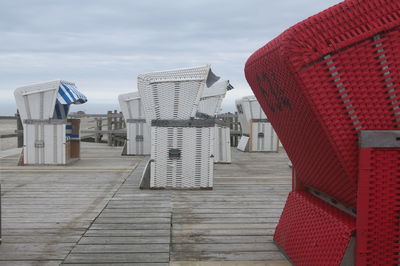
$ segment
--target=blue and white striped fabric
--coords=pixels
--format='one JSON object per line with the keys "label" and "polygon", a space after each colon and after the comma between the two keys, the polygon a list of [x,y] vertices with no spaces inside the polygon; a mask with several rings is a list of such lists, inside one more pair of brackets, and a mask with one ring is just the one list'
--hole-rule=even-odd
{"label": "blue and white striped fabric", "polygon": [[66,119],[68,115],[70,105],[68,104],[64,104],[56,103],[55,108],[54,117],[52,118],[59,119]]}
{"label": "blue and white striped fabric", "polygon": [[68,140],[75,139],[79,139],[79,135],[73,135],[72,132],[72,123],[70,122],[68,122],[66,126],[66,139]]}
{"label": "blue and white striped fabric", "polygon": [[59,119],[66,119],[68,115],[70,104],[81,104],[87,102],[87,99],[85,95],[78,91],[75,85],[71,83],[61,82],[60,83],[60,84],[56,101],[55,108],[54,117],[52,118]]}
{"label": "blue and white striped fabric", "polygon": [[65,105],[66,104],[81,104],[87,102],[87,97],[80,92],[79,92],[74,84],[61,82],[59,87],[58,92],[56,103]]}

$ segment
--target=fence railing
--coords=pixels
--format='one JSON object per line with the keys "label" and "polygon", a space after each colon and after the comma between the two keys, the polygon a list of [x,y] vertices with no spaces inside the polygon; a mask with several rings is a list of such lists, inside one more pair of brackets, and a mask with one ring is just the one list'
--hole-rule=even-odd
{"label": "fence railing", "polygon": [[[69,118],[79,118],[84,119],[87,124],[95,124],[87,128],[83,128],[81,123],[81,141],[89,141],[98,143],[105,142],[110,146],[123,146],[126,139],[126,124],[121,112],[115,111],[109,111],[105,114],[92,114],[74,113],[69,115]],[[217,116],[228,124],[231,130],[231,146],[236,147],[241,133],[240,123],[238,121],[238,117],[237,112],[233,113],[224,113]],[[16,119],[17,129],[14,133],[9,133],[0,135],[0,138],[6,138],[17,137],[17,143],[18,147],[23,147],[23,129],[21,120],[18,113],[14,116],[0,116],[0,119]],[[106,140],[104,139],[106,135]]]}
{"label": "fence railing", "polygon": [[238,116],[237,112],[233,113],[228,113],[230,112],[222,114],[216,116],[229,124],[230,130],[230,137],[231,145],[232,147],[236,147],[238,145],[240,134],[241,136],[241,129],[240,124],[238,120]]}

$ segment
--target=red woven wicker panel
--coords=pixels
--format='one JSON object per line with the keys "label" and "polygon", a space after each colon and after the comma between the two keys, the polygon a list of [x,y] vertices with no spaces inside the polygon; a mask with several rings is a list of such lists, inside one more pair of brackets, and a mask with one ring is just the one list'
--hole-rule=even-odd
{"label": "red woven wicker panel", "polygon": [[357,211],[357,265],[400,265],[400,214],[400,149],[371,149],[361,149],[360,154],[360,172]]}
{"label": "red woven wicker panel", "polygon": [[355,227],[355,219],[306,192],[295,191],[290,193],[278,225],[275,232],[274,239],[277,244],[282,248],[295,265],[340,265]]}
{"label": "red woven wicker panel", "polygon": [[356,205],[358,159],[358,144],[357,131],[369,129],[396,129],[399,125],[399,105],[400,87],[398,82],[400,67],[400,27],[400,2],[383,0],[348,0],[309,19],[291,28],[252,55],[246,64],[245,71],[248,82],[279,136],[296,170],[296,174],[302,183],[322,191],[353,207]]}

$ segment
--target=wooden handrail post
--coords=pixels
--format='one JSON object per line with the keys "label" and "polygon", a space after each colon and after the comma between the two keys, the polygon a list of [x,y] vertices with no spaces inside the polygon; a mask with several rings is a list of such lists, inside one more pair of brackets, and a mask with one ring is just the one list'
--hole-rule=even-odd
{"label": "wooden handrail post", "polygon": [[[114,123],[113,128],[115,130],[117,130],[119,125],[118,124],[118,118],[115,116],[113,119],[113,125]],[[118,144],[118,143],[117,139],[115,135],[113,135],[112,145],[115,146],[119,145]],[[116,115],[117,114],[117,110],[114,110],[114,114]]]}
{"label": "wooden handrail post", "polygon": [[[102,129],[102,118],[96,118],[96,130],[97,130],[101,131]],[[97,133],[95,136],[95,141],[96,143],[100,143],[101,141],[101,137],[102,137],[101,133]]]}
{"label": "wooden handrail post", "polygon": [[[17,134],[17,146],[18,148],[23,147],[23,138],[24,138],[23,134],[23,128],[21,119],[19,113],[18,109],[16,115],[15,113],[17,125],[18,136]],[[18,132],[22,132],[22,133],[20,133]]]}
{"label": "wooden handrail post", "polygon": [[[112,116],[111,118],[112,111],[108,111],[107,114],[107,130],[111,131],[112,129]],[[107,136],[107,140],[108,146],[112,146],[112,135],[110,132]]]}

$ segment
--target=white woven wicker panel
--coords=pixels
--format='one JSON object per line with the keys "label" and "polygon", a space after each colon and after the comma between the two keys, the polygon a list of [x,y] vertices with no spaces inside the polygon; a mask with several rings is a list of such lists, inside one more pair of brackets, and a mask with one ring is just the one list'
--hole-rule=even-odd
{"label": "white woven wicker panel", "polygon": [[[165,127],[151,127],[152,144],[151,147],[151,169],[150,186],[153,188],[208,188],[213,186],[213,158],[212,154],[213,148],[213,128]],[[171,158],[170,153],[174,149],[180,152],[179,158]]]}
{"label": "white woven wicker panel", "polygon": [[225,95],[229,87],[230,90],[234,88],[230,85],[229,80],[219,80],[212,85],[212,86],[205,88],[201,97],[211,97],[215,96],[220,97],[225,97]]}
{"label": "white woven wicker panel", "polygon": [[249,128],[249,123],[245,116],[244,112],[244,108],[242,104],[242,99],[239,99],[235,101],[236,106],[238,114],[238,120],[241,126],[241,130],[242,134],[248,135],[250,131]]}
{"label": "white woven wicker panel", "polygon": [[139,93],[140,92],[134,92],[132,93],[122,94],[118,96],[119,103],[123,114],[125,119],[145,119],[145,116],[143,107]]}
{"label": "white woven wicker panel", "polygon": [[278,139],[277,135],[272,127],[271,123],[261,122],[253,122],[251,123],[252,127],[252,131],[249,150],[252,151],[266,151],[277,152],[278,150]]}
{"label": "white woven wicker panel", "polygon": [[242,98],[242,102],[243,110],[246,120],[248,121],[252,119],[265,119],[267,118],[260,105],[255,96],[247,96]]}
{"label": "white woven wicker panel", "polygon": [[225,127],[218,125],[216,125],[214,129],[215,130],[214,135],[214,162],[217,163],[231,163],[231,152],[230,133],[230,129],[229,127]]}
{"label": "white woven wicker panel", "polygon": [[210,66],[203,67],[151,73],[139,75],[138,80],[138,89],[142,99],[147,120],[162,119],[189,119],[195,116],[201,96],[205,87],[215,82],[215,75],[211,73]]}
{"label": "white woven wicker panel", "polygon": [[[173,81],[196,80],[204,80],[208,78],[210,70],[210,65],[205,65],[207,66],[202,66],[190,68],[179,69],[163,71],[140,74],[138,78],[150,82],[158,82]],[[213,84],[209,85],[210,86]]]}
{"label": "white woven wicker panel", "polygon": [[220,113],[220,109],[223,98],[224,97],[218,96],[211,96],[213,97],[209,97],[201,98],[201,99],[199,103],[198,112],[206,114],[213,117]]}
{"label": "white woven wicker panel", "polygon": [[44,83],[36,84],[17,88],[14,92],[16,102],[22,121],[26,119],[49,119],[53,117],[55,103],[57,97],[60,80],[55,81],[47,82]]}
{"label": "white woven wicker panel", "polygon": [[24,136],[24,164],[66,164],[66,124],[23,124]]}
{"label": "white woven wicker panel", "polygon": [[245,136],[241,136],[241,137],[238,144],[237,149],[241,151],[248,151],[249,141],[249,137]]}
{"label": "white woven wicker panel", "polygon": [[205,83],[200,81],[184,81],[180,82],[175,82],[153,83],[147,86],[142,92],[144,103],[147,101],[148,105],[144,104],[145,108],[146,118],[147,120],[162,119],[189,119],[194,116],[198,105],[200,92],[202,91]]}
{"label": "white woven wicker panel", "polygon": [[150,154],[151,147],[150,143],[151,141],[150,132],[150,128],[149,123],[141,122],[133,123],[126,123],[127,133],[127,155],[146,155]]}
{"label": "white woven wicker panel", "polygon": [[225,96],[228,89],[228,88],[233,89],[228,80],[223,80],[217,82],[210,87],[205,88],[203,94],[200,99],[198,110],[198,112],[199,112],[212,116],[218,115],[221,109],[221,105],[222,101]]}

